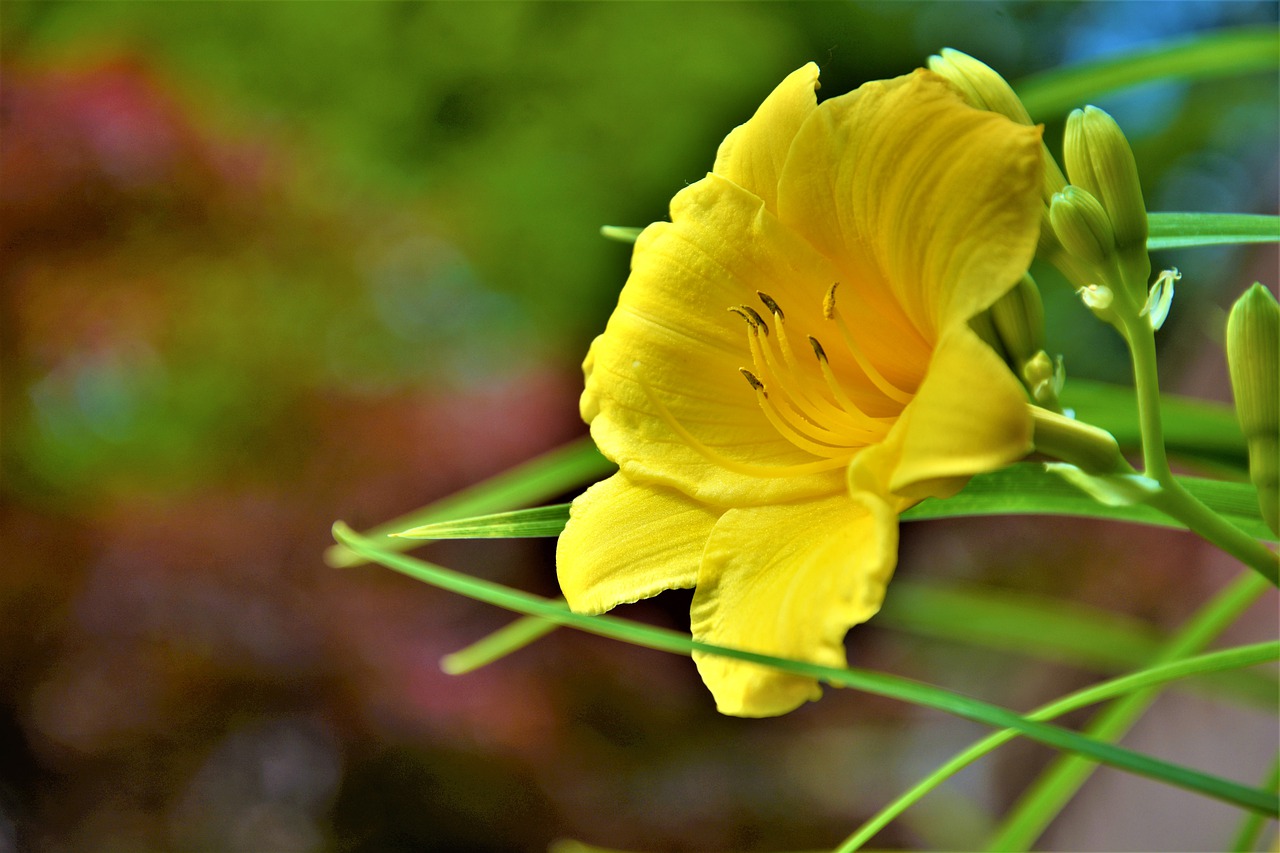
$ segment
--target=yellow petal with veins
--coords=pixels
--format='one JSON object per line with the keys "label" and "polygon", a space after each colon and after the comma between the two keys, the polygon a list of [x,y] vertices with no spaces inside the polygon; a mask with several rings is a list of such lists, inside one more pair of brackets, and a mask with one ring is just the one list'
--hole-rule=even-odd
{"label": "yellow petal with veins", "polygon": [[[1034,252],[1040,225],[1039,194],[1042,166],[1039,128],[1018,125],[994,113],[971,109],[945,80],[922,69],[905,77],[866,84],[854,92],[824,101],[799,130],[779,184],[779,216],[785,224],[804,236],[842,270],[842,288],[866,290],[867,300],[892,317],[894,305],[925,340],[934,343],[946,326],[967,320],[1006,292],[1027,268]],[[867,347],[874,357],[890,358],[895,341],[866,327]]]}
{"label": "yellow petal with veins", "polygon": [[573,502],[570,519],[557,544],[557,568],[560,586],[572,610],[599,614],[619,604],[650,597],[665,589],[693,587],[696,582],[702,550],[720,514],[673,490],[634,484],[621,474],[617,474],[591,487]]}
{"label": "yellow petal with veins", "polygon": [[[871,617],[879,608],[897,556],[897,516],[881,501],[867,494],[856,499],[843,496],[814,501],[727,511],[717,524],[705,549],[691,612],[691,629],[696,640],[760,653],[836,667],[845,666],[844,636],[850,627]],[[697,653],[693,657],[721,712],[739,716],[766,716],[784,713],[822,693],[815,680],[720,656]]]}
{"label": "yellow petal with veins", "polygon": [[816,107],[815,91],[818,84],[818,66],[811,62],[789,75],[764,101],[752,118],[729,133],[719,147],[712,171],[736,183],[762,199],[770,210],[776,212],[778,181],[794,137],[803,122]]}

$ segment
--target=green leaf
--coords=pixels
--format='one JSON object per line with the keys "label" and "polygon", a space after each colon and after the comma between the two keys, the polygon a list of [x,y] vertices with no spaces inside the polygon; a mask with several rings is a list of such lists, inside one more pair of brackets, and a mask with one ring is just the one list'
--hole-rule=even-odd
{"label": "green leaf", "polygon": [[1235,244],[1280,242],[1280,217],[1269,215],[1225,213],[1148,213],[1149,227],[1148,250],[1153,251],[1174,248]]}
{"label": "green leaf", "polygon": [[[985,648],[1105,672],[1114,672],[1143,667],[1157,657],[1162,638],[1149,624],[1131,617],[1051,597],[976,585],[923,583],[896,578],[874,623],[878,627],[898,630],[952,644]],[[1198,681],[1187,686],[1211,696],[1272,710],[1280,684],[1272,677],[1255,672]]]}
{"label": "green leaf", "polygon": [[[1213,652],[1150,668],[1122,677],[1103,682],[1065,696],[1039,708],[1027,715],[1028,719],[1049,720],[1089,705],[1191,676],[1237,669],[1275,660],[1280,653],[1280,642],[1271,641]],[[864,824],[837,849],[837,853],[850,853],[859,849],[892,820],[958,772],[1017,736],[1017,732],[1008,729],[992,734],[954,756],[884,808]]]}
{"label": "green leaf", "polygon": [[1068,730],[1025,718],[1009,710],[942,689],[879,672],[853,668],[839,669],[698,642],[678,633],[608,616],[595,616],[570,612],[562,602],[555,602],[381,549],[340,522],[334,524],[334,539],[361,556],[445,590],[517,612],[543,617],[553,622],[652,649],[682,654],[701,653],[716,654],[767,666],[836,686],[851,688],[942,711],[991,726],[1010,728],[1048,745],[1083,755],[1114,767],[1156,779],[1270,815],[1280,814],[1280,796],[1084,737]]}
{"label": "green leaf", "polygon": [[[614,465],[602,456],[588,437],[565,445],[462,491],[368,531],[369,536],[382,537],[427,524],[512,509],[543,501],[602,478],[614,470]],[[334,545],[325,552],[325,561],[333,567],[347,567],[362,564],[364,560],[341,545]],[[392,539],[384,546],[388,550],[404,550],[416,545],[411,539]]]}
{"label": "green leaf", "polygon": [[502,538],[533,538],[558,536],[568,521],[569,504],[559,504],[490,515],[432,523],[391,535],[399,538],[424,540]]}
{"label": "green leaf", "polygon": [[[1245,442],[1233,410],[1229,405],[1176,395],[1161,395],[1161,413],[1166,446],[1170,454],[1226,466],[1244,473],[1247,469],[1247,452]],[[1133,388],[1080,379],[1069,379],[1061,395],[1063,405],[1073,410],[1081,420],[1110,432],[1122,447],[1134,449],[1140,447],[1139,417]]]}
{"label": "green leaf", "polygon": [[[991,850],[1027,850],[1079,789],[1096,767],[1095,763],[1072,756],[1059,756],[1043,774],[1027,789],[1003,820],[990,845]],[[1246,571],[1199,609],[1165,645],[1153,663],[1157,665],[1176,661],[1201,651],[1272,587],[1268,581],[1252,571]],[[1102,709],[1089,724],[1086,730],[1093,736],[1110,741],[1119,741],[1157,697],[1159,691],[1152,688],[1129,694]]]}
{"label": "green leaf", "polygon": [[[998,515],[1061,515],[1127,521],[1184,530],[1180,523],[1145,505],[1105,507],[1037,463],[1021,463],[1002,470],[975,476],[958,495],[945,499],[928,499],[900,514],[903,521]],[[533,509],[453,520],[420,526],[403,535],[418,539],[501,538],[509,536],[528,537],[555,537],[561,532],[570,515],[568,503]],[[1200,500],[1252,536],[1272,542],[1274,537],[1260,517],[1252,485],[1180,476],[1179,481]]]}
{"label": "green leaf", "polygon": [[1042,120],[1058,117],[1110,91],[1153,81],[1193,81],[1275,70],[1280,64],[1274,27],[1262,26],[1221,30],[1174,41],[1098,60],[1060,67],[1027,77],[1017,82],[1014,87],[1033,119]]}

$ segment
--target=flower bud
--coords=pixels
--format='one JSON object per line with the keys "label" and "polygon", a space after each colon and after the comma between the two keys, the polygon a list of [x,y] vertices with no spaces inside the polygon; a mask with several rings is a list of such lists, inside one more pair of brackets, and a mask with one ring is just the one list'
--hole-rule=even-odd
{"label": "flower bud", "polygon": [[1091,192],[1079,186],[1069,185],[1062,192],[1054,194],[1050,206],[1050,223],[1060,242],[1068,252],[1093,265],[1101,265],[1107,262],[1115,251],[1116,240],[1111,221],[1104,207]]}
{"label": "flower bud", "polygon": [[1148,233],[1147,215],[1134,156],[1125,136],[1112,116],[1095,107],[1089,106],[1082,110],[1074,110],[1068,117],[1064,141],[1064,158],[1071,183],[1084,188],[1100,200],[1110,219],[1126,282],[1131,288],[1141,288],[1140,298],[1145,298],[1150,269],[1146,248]]}
{"label": "flower bud", "polygon": [[1256,489],[1263,518],[1273,532],[1280,533],[1280,393],[1280,306],[1273,295],[1259,283],[1255,283],[1234,305],[1228,317],[1226,347],[1237,416],[1248,446],[1250,477]]}
{"label": "flower bud", "polygon": [[1022,371],[1023,382],[1037,405],[1054,412],[1062,412],[1059,398],[1065,384],[1065,371],[1062,356],[1052,360],[1045,351],[1040,351],[1024,364]]}
{"label": "flower bud", "polygon": [[991,307],[990,312],[994,326],[1006,352],[1017,369],[1021,370],[1022,366],[1044,348],[1044,314],[1041,298],[1037,287],[1030,275],[1024,274],[1017,284]]}
{"label": "flower bud", "polygon": [[[927,63],[930,70],[946,79],[959,89],[969,104],[977,108],[1001,114],[1017,123],[1029,126],[1034,124],[1024,105],[1003,77],[984,63],[958,50],[943,47],[939,55],[930,56]],[[1058,165],[1046,148],[1042,147],[1044,164],[1043,177],[1043,196],[1047,204],[1052,194],[1062,189],[1066,182]]]}
{"label": "flower bud", "polygon": [[944,47],[938,55],[930,56],[927,63],[930,70],[945,78],[959,88],[969,103],[976,108],[999,113],[1018,123],[1030,126],[1032,122],[1027,110],[1004,78],[984,63],[960,51]]}

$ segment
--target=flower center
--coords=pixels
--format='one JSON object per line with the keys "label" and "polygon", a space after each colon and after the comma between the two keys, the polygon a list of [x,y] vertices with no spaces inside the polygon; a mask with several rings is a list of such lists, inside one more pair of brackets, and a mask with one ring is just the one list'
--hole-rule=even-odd
{"label": "flower center", "polygon": [[[765,416],[781,436],[803,451],[828,459],[850,460],[859,449],[883,439],[897,417],[873,417],[854,401],[854,396],[833,367],[826,350],[815,335],[806,334],[813,357],[797,355],[791,342],[793,332],[806,333],[803,322],[788,321],[780,305],[767,293],[756,293],[772,318],[772,329],[756,309],[746,305],[728,308],[746,320],[748,343],[753,362],[752,369],[741,368]],[[836,304],[837,282],[829,289],[823,301],[823,317],[834,324],[852,362],[879,394],[901,408],[913,396],[887,380],[866,357]]]}

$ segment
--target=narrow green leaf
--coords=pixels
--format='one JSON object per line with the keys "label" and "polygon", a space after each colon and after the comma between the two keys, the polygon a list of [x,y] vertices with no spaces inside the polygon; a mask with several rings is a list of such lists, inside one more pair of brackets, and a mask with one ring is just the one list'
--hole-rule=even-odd
{"label": "narrow green leaf", "polygon": [[1217,245],[1280,242],[1280,217],[1271,215],[1224,213],[1148,213],[1149,226],[1148,249],[1152,251],[1165,249]]}
{"label": "narrow green leaf", "polygon": [[569,504],[558,504],[515,511],[432,523],[391,535],[399,538],[424,540],[502,538],[533,538],[558,536],[568,521]]}
{"label": "narrow green leaf", "polygon": [[[1027,714],[1028,719],[1050,720],[1080,708],[1191,676],[1238,669],[1276,660],[1280,652],[1280,642],[1272,641],[1217,651],[1150,668],[1122,677],[1100,683],[1060,698]],[[994,733],[968,747],[943,764],[868,820],[837,849],[836,853],[850,853],[859,849],[890,822],[952,776],[1019,735],[1013,729],[1007,729]]]}
{"label": "narrow green leaf", "polygon": [[1097,60],[1056,68],[1027,77],[1017,82],[1014,87],[1033,119],[1042,120],[1058,117],[1105,93],[1138,84],[1156,81],[1192,81],[1274,70],[1280,65],[1275,29],[1271,25],[1219,30]]}
{"label": "narrow green leaf", "polygon": [[[973,477],[963,491],[948,499],[928,499],[900,515],[902,521],[1000,515],[1059,515],[1108,519],[1181,529],[1183,525],[1144,505],[1109,507],[1101,505],[1070,484],[1048,472],[1039,463],[1024,463]],[[560,533],[568,519],[568,503],[506,513],[458,519],[418,527],[408,532],[416,539],[499,538],[508,537],[554,537]],[[1251,535],[1271,542],[1275,539],[1259,515],[1252,485],[1180,476],[1180,482],[1211,509],[1223,515]]]}
{"label": "narrow green leaf", "polygon": [[942,689],[879,672],[852,668],[838,669],[698,642],[678,633],[608,616],[594,616],[570,612],[563,603],[552,601],[381,549],[340,522],[334,525],[335,539],[365,558],[448,591],[528,615],[536,615],[561,624],[644,647],[681,654],[696,652],[716,654],[767,666],[837,686],[851,688],[931,708],[998,728],[1013,728],[1038,741],[1126,770],[1267,814],[1280,814],[1280,796],[1090,739],[1061,728],[1025,718],[1009,710]]}
{"label": "narrow green leaf", "polygon": [[[1027,789],[1003,820],[988,849],[1004,851],[1028,850],[1096,768],[1094,762],[1074,756],[1059,756],[1043,774]],[[1272,587],[1269,582],[1253,571],[1246,571],[1199,609],[1165,645],[1153,664],[1169,663],[1200,652]],[[1088,725],[1087,730],[1091,736],[1110,741],[1119,741],[1158,696],[1158,689],[1150,688],[1132,693],[1102,709]]]}
{"label": "narrow green leaf", "polygon": [[[1264,817],[1255,813],[1248,813],[1244,818],[1230,848],[1233,853],[1249,853],[1256,849],[1266,821]],[[1279,753],[1263,785],[1264,789],[1274,791],[1280,788],[1280,755]]]}
{"label": "narrow green leaf", "polygon": [[[431,523],[508,510],[544,501],[599,479],[615,470],[613,464],[601,456],[589,437],[565,445],[462,491],[368,531],[369,536],[382,537]],[[361,564],[364,560],[339,544],[327,549],[324,556],[327,563],[335,567],[347,567]],[[411,539],[390,539],[385,546],[386,550],[398,551],[417,546]]]}
{"label": "narrow green leaf", "polygon": [[539,617],[522,616],[511,623],[468,646],[441,659],[441,668],[446,674],[459,675],[476,670],[525,647],[555,630],[559,625]]}
{"label": "narrow green leaf", "polygon": [[[998,471],[973,477],[965,489],[955,496],[944,500],[929,499],[903,513],[900,518],[905,521],[952,517],[1027,514],[1063,515],[1100,518],[1181,529],[1182,525],[1145,505],[1105,507],[1036,463],[1022,463]],[[1270,541],[1275,539],[1259,515],[1252,485],[1190,477],[1178,477],[1183,486],[1212,509],[1227,518],[1251,536]]]}
{"label": "narrow green leaf", "polygon": [[[1224,404],[1176,395],[1161,395],[1162,426],[1169,453],[1186,458],[1203,459],[1244,472],[1247,471],[1247,454],[1245,442],[1232,407]],[[1073,410],[1081,420],[1110,432],[1124,448],[1140,448],[1140,433],[1136,399],[1132,387],[1072,378],[1068,380],[1061,396],[1063,405]]]}
{"label": "narrow green leaf", "polygon": [[[896,578],[873,625],[954,644],[986,648],[1108,673],[1143,667],[1158,655],[1162,638],[1150,625],[1138,619],[1060,599],[978,585],[922,583]],[[1280,687],[1275,678],[1259,673],[1244,673],[1192,682],[1187,687],[1223,700],[1227,699],[1273,711]]]}

